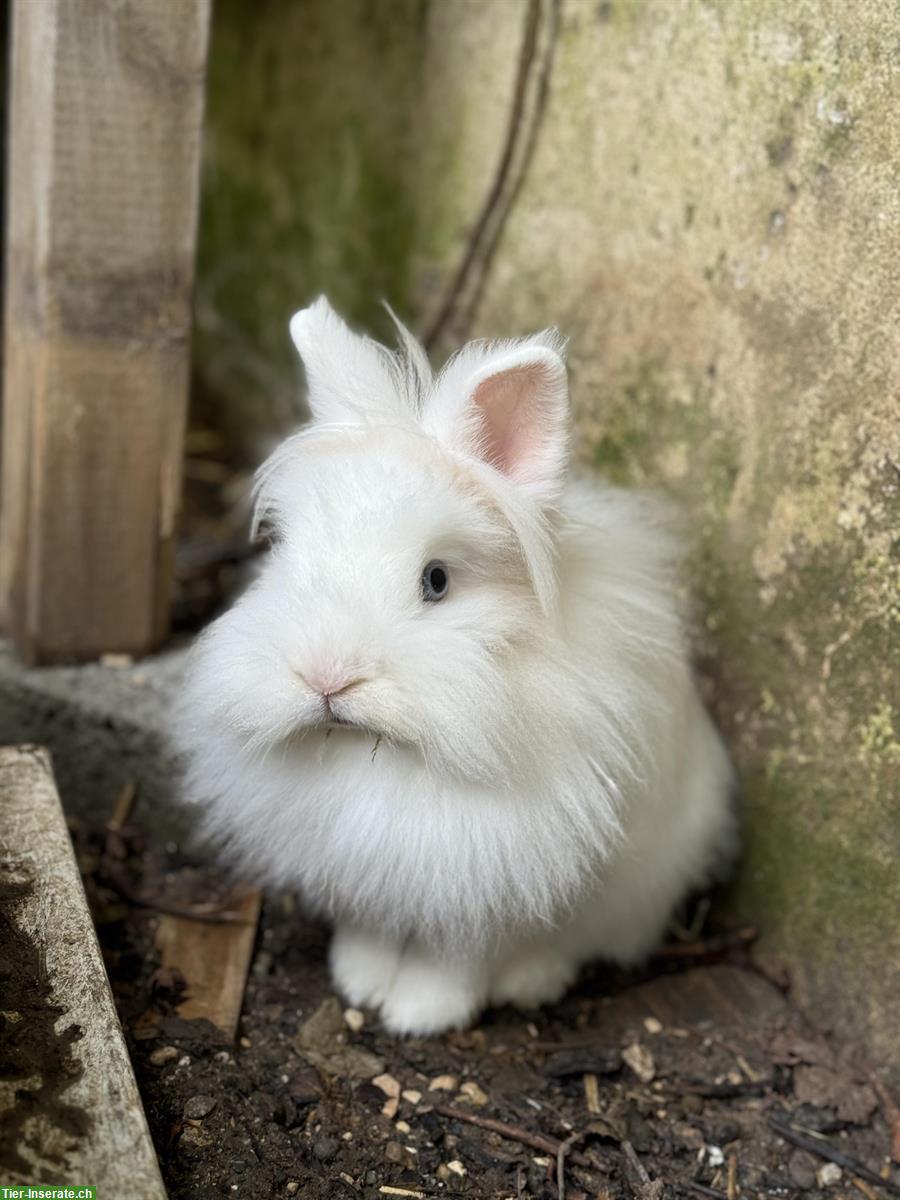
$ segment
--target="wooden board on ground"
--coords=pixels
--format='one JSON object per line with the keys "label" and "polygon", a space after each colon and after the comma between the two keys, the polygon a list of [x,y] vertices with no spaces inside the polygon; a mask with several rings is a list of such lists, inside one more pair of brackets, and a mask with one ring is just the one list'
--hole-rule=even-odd
{"label": "wooden board on ground", "polygon": [[598,1009],[597,1021],[605,1039],[640,1037],[656,1023],[663,1028],[687,1029],[701,1035],[714,1032],[716,1037],[732,1039],[736,1047],[752,1047],[764,1033],[768,1033],[784,1024],[790,1011],[784,995],[762,975],[730,965],[721,964],[694,968],[661,976],[602,1000]]}
{"label": "wooden board on ground", "polygon": [[140,4],[108,0],[16,0],[12,3],[6,252],[0,609],[23,655],[31,662],[85,659],[107,651],[146,653],[167,631],[187,392],[205,67],[211,0]]}
{"label": "wooden board on ground", "polygon": [[42,747],[0,747],[0,1089],[0,1176],[4,1183],[89,1184],[119,1200],[165,1200],[165,1191],[54,783],[49,756]]}
{"label": "wooden board on ground", "polygon": [[244,892],[227,906],[236,919],[225,922],[209,922],[165,914],[160,918],[156,939],[163,967],[177,969],[184,977],[187,985],[186,998],[178,1005],[178,1015],[184,1019],[205,1018],[233,1040],[236,1034],[247,973],[249,968],[261,907],[261,892],[256,888]]}

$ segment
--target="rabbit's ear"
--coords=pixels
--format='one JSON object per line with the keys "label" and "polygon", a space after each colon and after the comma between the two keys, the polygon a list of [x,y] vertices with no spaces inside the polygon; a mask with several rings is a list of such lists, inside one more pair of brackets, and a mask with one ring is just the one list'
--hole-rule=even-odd
{"label": "rabbit's ear", "polygon": [[565,472],[568,456],[568,393],[566,372],[559,339],[550,333],[523,341],[466,347],[449,365],[437,385],[434,405],[425,422],[434,434],[466,453],[475,454],[517,484],[533,492],[540,499],[553,500]]}
{"label": "rabbit's ear", "polygon": [[385,348],[371,338],[354,333],[330,305],[325,297],[319,297],[311,306],[296,313],[290,321],[290,335],[303,362],[306,374],[310,409],[316,422],[339,423],[368,423],[397,415],[403,404],[391,366],[391,357]]}

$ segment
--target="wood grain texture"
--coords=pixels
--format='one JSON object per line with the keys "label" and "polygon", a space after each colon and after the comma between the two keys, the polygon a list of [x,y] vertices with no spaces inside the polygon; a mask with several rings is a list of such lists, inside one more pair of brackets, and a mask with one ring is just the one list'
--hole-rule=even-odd
{"label": "wood grain texture", "polygon": [[[47,1047],[38,1041],[27,1065],[27,1078],[6,1071],[0,1083],[0,1135],[0,1175],[5,1183],[92,1183],[100,1194],[131,1200],[165,1200],[165,1192],[59,801],[47,752],[38,746],[0,747],[0,912],[5,940],[14,940],[18,952],[6,965],[7,972],[35,971],[39,979],[26,981],[27,993],[15,1012],[5,1011],[4,1018],[23,1030],[16,1043],[27,1043],[29,1029],[45,1021]],[[7,974],[4,983],[5,1009],[17,991],[16,979]],[[26,1102],[28,1093],[39,1097],[36,1105]]]}
{"label": "wood grain texture", "polygon": [[178,1005],[178,1015],[185,1019],[206,1018],[232,1040],[236,1035],[247,974],[249,968],[261,907],[261,891],[253,889],[228,906],[240,918],[234,922],[208,923],[166,914],[160,918],[155,939],[163,967],[178,968],[187,982],[186,998]]}
{"label": "wood grain texture", "polygon": [[11,70],[2,498],[0,537],[0,605],[19,647],[29,661],[78,660],[107,651],[145,652],[166,632],[172,552],[180,486],[181,452],[188,385],[191,289],[193,280],[199,167],[210,0],[152,1],[138,5],[120,0],[14,0]]}

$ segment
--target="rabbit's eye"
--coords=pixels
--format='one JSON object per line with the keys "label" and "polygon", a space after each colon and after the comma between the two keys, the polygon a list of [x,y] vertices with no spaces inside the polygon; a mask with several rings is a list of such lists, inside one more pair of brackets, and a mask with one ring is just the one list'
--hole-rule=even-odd
{"label": "rabbit's eye", "polygon": [[445,564],[437,560],[433,560],[426,565],[422,577],[422,596],[425,601],[434,602],[441,600],[446,594],[449,586],[449,575]]}

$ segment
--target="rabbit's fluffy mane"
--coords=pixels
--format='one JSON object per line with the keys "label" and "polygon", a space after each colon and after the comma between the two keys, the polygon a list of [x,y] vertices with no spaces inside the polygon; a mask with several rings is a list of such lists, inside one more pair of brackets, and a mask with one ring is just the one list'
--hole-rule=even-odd
{"label": "rabbit's fluffy mane", "polygon": [[[300,888],[313,906],[329,915],[459,948],[485,943],[499,930],[556,923],[596,883],[605,858],[621,843],[622,816],[635,795],[667,786],[661,778],[678,760],[686,672],[681,624],[673,608],[673,543],[644,503],[596,484],[563,483],[568,440],[563,430],[525,484],[507,477],[479,454],[479,433],[465,407],[473,376],[515,353],[560,353],[562,342],[552,331],[519,341],[470,344],[433,375],[418,344],[401,328],[401,350],[395,354],[350,332],[329,309],[314,306],[302,316],[316,327],[297,330],[309,381],[313,424],[277,449],[257,476],[256,512],[281,534],[253,586],[201,636],[192,655],[175,737],[190,753],[185,794],[205,809],[205,831],[269,881]],[[306,512],[303,537],[292,524],[293,509],[318,485],[313,462],[321,454],[336,483],[341,462],[360,496],[394,484],[380,456],[415,459],[419,449],[447,485],[391,509],[414,534],[450,518],[428,507],[452,502],[475,523],[473,552],[501,555],[512,540],[528,572],[522,583],[487,569],[466,594],[430,614],[412,613],[386,584],[383,600],[332,606],[298,564],[320,531],[316,579],[342,570],[340,541]],[[293,665],[316,636],[338,638],[337,625],[378,664],[378,678],[360,692],[360,728],[326,730],[308,718]],[[408,550],[383,531],[384,553],[359,540],[371,572],[390,571]],[[403,563],[404,579],[422,565]]]}

